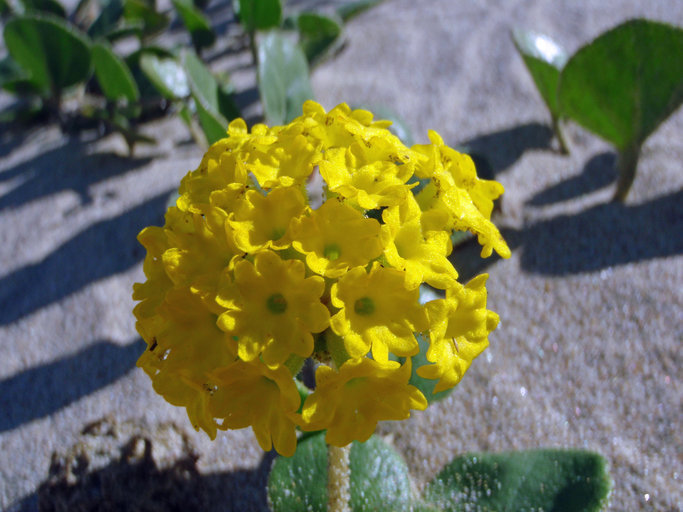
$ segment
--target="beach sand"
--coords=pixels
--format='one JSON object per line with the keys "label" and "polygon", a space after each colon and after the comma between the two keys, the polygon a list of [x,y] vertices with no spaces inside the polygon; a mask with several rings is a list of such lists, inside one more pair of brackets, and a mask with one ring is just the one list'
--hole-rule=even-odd
{"label": "beach sand", "polygon": [[[624,206],[610,203],[616,176],[612,147],[575,125],[566,125],[571,155],[557,153],[548,114],[509,36],[512,27],[544,31],[571,52],[621,21],[638,16],[683,25],[683,2],[669,0],[557,2],[546,0],[509,1],[390,0],[348,22],[343,51],[314,70],[312,78],[316,98],[328,109],[343,101],[355,107],[390,108],[404,120],[418,144],[427,142],[427,129],[437,130],[449,145],[465,145],[488,160],[493,174],[507,189],[496,219],[513,250],[511,259],[472,263],[476,249],[468,245],[452,256],[464,280],[480,272],[488,272],[489,307],[502,317],[487,349],[448,398],[402,422],[381,424],[379,431],[406,459],[420,490],[451,458],[466,451],[501,451],[540,447],[571,447],[598,451],[608,460],[613,483],[610,510],[683,510],[683,385],[680,377],[683,291],[683,172],[683,111],[676,112],[645,144],[634,186]],[[67,138],[54,125],[0,134],[0,509],[36,510],[40,485],[46,480],[53,452],[64,454],[79,440],[83,427],[106,416],[155,436],[170,421],[186,433],[198,456],[199,477],[208,497],[204,510],[266,510],[265,480],[273,455],[262,453],[250,430],[220,433],[214,442],[192,430],[184,410],[169,405],[152,390],[150,380],[134,363],[144,347],[133,327],[131,285],[144,279],[140,262],[145,253],[134,238],[143,226],[160,223],[168,196],[183,175],[197,166],[202,155],[179,120],[170,117],[142,127],[160,141],[158,147],[140,147],[134,159],[122,158],[126,149],[119,136]],[[259,113],[246,51],[221,62],[234,76],[246,114],[254,119]]]}

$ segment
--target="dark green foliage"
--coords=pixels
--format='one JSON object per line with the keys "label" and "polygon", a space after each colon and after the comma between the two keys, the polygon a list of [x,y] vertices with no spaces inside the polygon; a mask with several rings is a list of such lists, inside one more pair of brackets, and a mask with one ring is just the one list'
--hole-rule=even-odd
{"label": "dark green foliage", "polygon": [[276,31],[271,31],[260,38],[258,48],[258,73],[260,93],[266,120],[270,125],[280,125],[288,122],[301,114],[301,106],[306,100],[314,98],[309,77],[309,70],[306,58],[301,48],[288,38]]}
{"label": "dark green foliage", "polygon": [[108,0],[103,6],[98,16],[88,29],[87,34],[93,39],[103,38],[107,37],[117,29],[118,23],[122,16],[124,11],[123,0]]}
{"label": "dark green foliage", "polygon": [[91,74],[91,60],[89,43],[82,33],[59,18],[46,15],[33,14],[14,18],[7,22],[4,31],[5,43],[12,58],[28,76],[31,83],[45,97],[58,97],[62,90],[85,80]]}
{"label": "dark green foliage", "polygon": [[337,8],[337,13],[342,20],[346,22],[370,8],[379,4],[384,0],[359,0],[357,1],[352,1]]}
{"label": "dark green foliage", "polygon": [[299,42],[304,52],[309,63],[314,63],[324,57],[335,45],[340,39],[342,31],[342,20],[310,12],[306,12],[298,15],[297,20],[297,26],[299,33]]}
{"label": "dark green foliage", "polygon": [[605,459],[595,453],[576,450],[547,449],[495,454],[496,453],[467,454],[454,459],[438,474],[425,490],[425,499],[445,511],[477,511],[520,512],[524,511],[587,512],[602,510],[606,505],[611,485]]}
{"label": "dark green foliage", "polygon": [[139,27],[142,40],[147,39],[159,33],[168,27],[170,20],[166,15],[156,11],[153,7],[149,5],[143,0],[124,0],[124,10],[123,17],[128,23]]}
{"label": "dark green foliage", "polygon": [[242,24],[249,33],[255,30],[264,30],[279,27],[282,16],[282,8],[280,0],[239,0],[239,17]]}
{"label": "dark green foliage", "polygon": [[190,51],[184,51],[181,56],[181,61],[186,72],[190,90],[196,106],[197,115],[208,142],[210,144],[226,136],[228,122],[239,116],[239,112],[230,93],[226,91],[196,55]]}
{"label": "dark green foliage", "polygon": [[138,101],[140,94],[137,85],[128,67],[122,59],[112,51],[112,50],[106,43],[96,43],[92,48],[92,52],[95,75],[106,98],[112,101],[124,99],[131,103]]}
{"label": "dark green foliage", "polygon": [[194,48],[198,53],[203,47],[208,47],[214,44],[216,37],[215,33],[207,19],[195,6],[191,0],[171,0],[175,8],[191,36]]}
{"label": "dark green foliage", "polygon": [[160,56],[151,52],[144,52],[140,58],[140,67],[150,81],[165,98],[171,100],[178,100],[183,99],[190,95],[190,91],[187,76],[184,69],[175,58],[167,56]]}
{"label": "dark green foliage", "polygon": [[683,29],[661,23],[640,19],[629,21],[601,35],[595,40],[577,51],[567,63],[562,74],[559,90],[560,107],[565,114],[585,127],[613,144],[621,151],[633,145],[641,145],[645,140],[683,101]]}
{"label": "dark green foliage", "polygon": [[[408,468],[405,462],[395,450],[375,436],[364,443],[353,442],[350,457],[351,479],[351,508],[354,512],[391,510],[396,512],[412,510],[415,503]],[[327,511],[327,447],[324,440],[324,432],[307,437],[299,442],[296,452],[292,457],[278,457],[273,464],[268,483],[268,497],[274,512],[318,511]]]}
{"label": "dark green foliage", "polygon": [[516,30],[512,32],[515,45],[523,60],[551,114],[555,118],[559,118],[561,114],[559,108],[557,93],[561,71],[568,59],[567,53],[556,43],[544,35],[529,31]]}

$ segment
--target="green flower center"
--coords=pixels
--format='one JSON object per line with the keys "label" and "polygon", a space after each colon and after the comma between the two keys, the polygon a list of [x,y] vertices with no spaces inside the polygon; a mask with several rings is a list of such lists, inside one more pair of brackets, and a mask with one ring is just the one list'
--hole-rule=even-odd
{"label": "green flower center", "polygon": [[284,236],[286,232],[286,229],[282,228],[274,228],[272,231],[270,240],[274,241],[278,240]]}
{"label": "green flower center", "polygon": [[276,293],[268,297],[266,304],[269,311],[274,314],[282,314],[286,311],[287,307],[287,302],[284,296],[280,293]]}
{"label": "green flower center", "polygon": [[354,310],[356,314],[366,316],[370,315],[375,312],[375,307],[374,302],[371,298],[367,297],[363,297],[356,300],[354,306]]}
{"label": "green flower center", "polygon": [[331,261],[335,261],[339,258],[341,254],[341,250],[338,245],[333,243],[325,246],[323,253],[325,258]]}

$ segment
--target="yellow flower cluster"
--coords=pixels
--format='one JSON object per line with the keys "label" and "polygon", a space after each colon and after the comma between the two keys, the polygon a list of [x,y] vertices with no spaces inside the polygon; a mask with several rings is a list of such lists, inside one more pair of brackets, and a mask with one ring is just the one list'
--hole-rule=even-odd
{"label": "yellow flower cluster", "polygon": [[[486,257],[494,250],[504,258],[510,251],[490,219],[493,202],[503,191],[500,183],[478,179],[471,159],[447,146],[436,132],[429,132],[430,144],[407,147],[387,129],[389,121],[374,121],[371,113],[341,105],[328,112],[311,100],[303,105],[303,115],[286,126],[255,125],[250,134],[241,118],[229,124],[228,136],[210,147],[199,167],[182,180],[176,205],[167,210],[164,227],[146,227],[137,238],[148,251],[143,266],[147,281],[134,286],[136,326],[148,347],[137,363],[150,375],[155,390],[172,404],[186,407],[191,423],[214,439],[217,429],[238,429],[251,426],[261,448],[292,456],[296,447],[296,427],[308,431],[327,429],[327,443],[340,446],[370,438],[380,420],[408,419],[411,409],[425,410],[428,401],[410,382],[412,356],[419,352],[416,332],[429,339],[428,364],[416,369],[418,375],[435,381],[435,392],[455,386],[474,358],[488,345],[488,335],[498,324],[498,315],[486,309],[485,274],[462,286],[448,257],[452,230],[469,230],[477,235]],[[303,399],[295,380],[306,357],[318,360],[315,390]],[[443,298],[420,304],[420,285],[425,283],[443,291]],[[316,196],[315,182],[323,183]]]}

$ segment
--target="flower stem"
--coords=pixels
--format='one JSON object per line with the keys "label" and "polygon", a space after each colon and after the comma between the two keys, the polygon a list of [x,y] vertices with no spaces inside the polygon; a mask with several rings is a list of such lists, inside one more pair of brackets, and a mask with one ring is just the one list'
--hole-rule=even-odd
{"label": "flower stem", "polygon": [[343,447],[337,447],[328,445],[328,512],[350,512],[350,470],[349,463],[351,443]]}
{"label": "flower stem", "polygon": [[633,182],[635,177],[640,150],[640,144],[634,144],[619,152],[617,167],[619,172],[616,191],[613,200],[615,202],[624,202]]}
{"label": "flower stem", "polygon": [[554,133],[558,141],[559,145],[559,152],[564,155],[570,154],[568,148],[562,129],[560,125],[560,118],[553,115],[552,118],[552,125]]}

